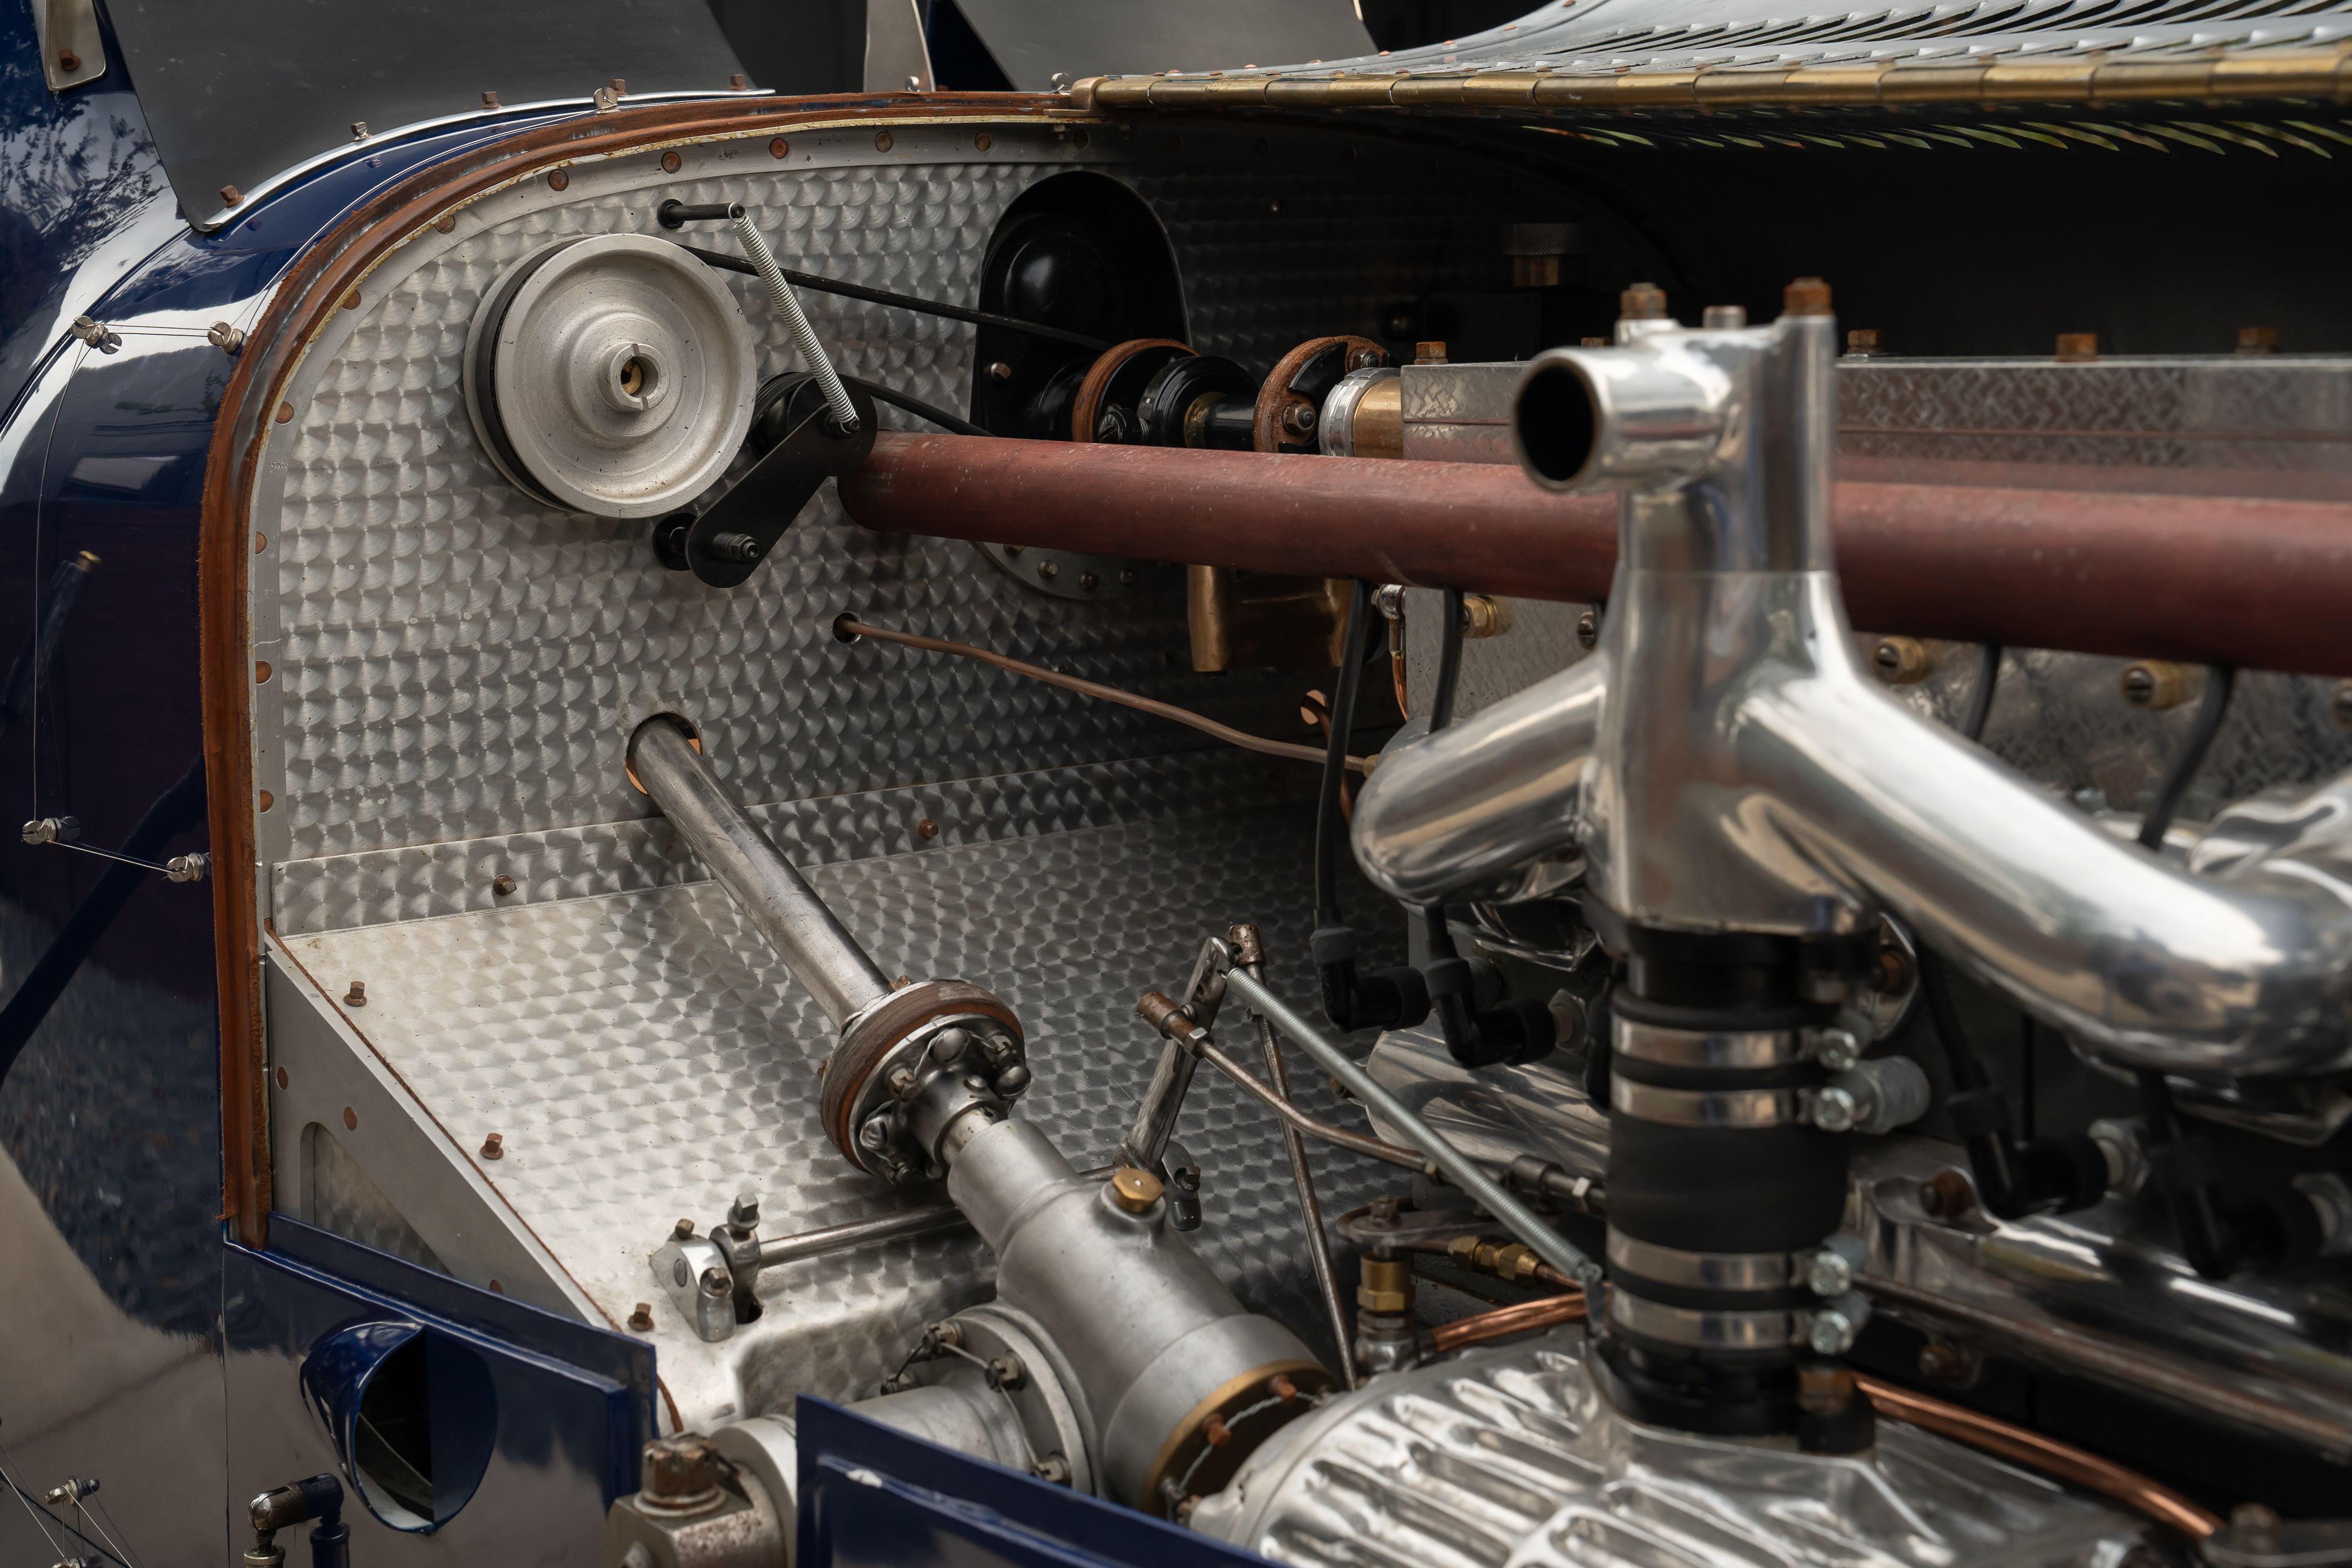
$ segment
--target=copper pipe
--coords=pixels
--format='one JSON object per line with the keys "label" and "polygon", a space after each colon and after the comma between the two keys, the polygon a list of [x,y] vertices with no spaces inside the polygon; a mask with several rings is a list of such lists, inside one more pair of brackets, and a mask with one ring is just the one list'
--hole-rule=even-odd
{"label": "copper pipe", "polygon": [[2108,1497],[2198,1541],[2221,1529],[2221,1519],[2153,1479],[2095,1454],[1969,1409],[1869,1377],[1856,1376],[1855,1385],[1879,1412]]}
{"label": "copper pipe", "polygon": [[[1604,497],[1548,497],[1512,467],[880,433],[867,464],[838,482],[849,515],[879,529],[1313,576],[1345,576],[1571,602],[1604,598],[1615,563],[1614,502]],[[1979,486],[1843,483],[1838,487],[1834,538],[1848,611],[1858,628],[1922,636],[2335,675],[2352,674],[2352,641],[2340,634],[2344,604],[2352,601],[2352,504]]]}
{"label": "copper pipe", "polygon": [[[1326,760],[1326,748],[1272,740],[1236,730],[1189,710],[1062,674],[979,647],[868,625],[845,613],[835,620],[835,632],[847,641],[867,636],[877,641],[971,659],[1051,685],[1113,703],[1183,725],[1240,747],[1265,755],[1320,764]],[[1350,756],[1346,766],[1360,774],[1370,768],[1364,757]]]}
{"label": "copper pipe", "polygon": [[1586,1301],[1580,1290],[1492,1311],[1434,1327],[1425,1333],[1432,1354],[1441,1354],[1492,1340],[1580,1320],[1586,1316]]}

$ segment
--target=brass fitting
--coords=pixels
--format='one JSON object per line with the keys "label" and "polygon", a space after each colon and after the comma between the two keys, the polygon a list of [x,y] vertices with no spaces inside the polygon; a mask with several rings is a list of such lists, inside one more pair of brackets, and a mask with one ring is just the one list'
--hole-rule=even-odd
{"label": "brass fitting", "polygon": [[1471,640],[1486,639],[1500,635],[1512,628],[1513,615],[1507,601],[1483,594],[1465,595],[1462,612],[1464,638]]}
{"label": "brass fitting", "polygon": [[1916,684],[1930,674],[1931,659],[1926,644],[1918,639],[1906,636],[1890,636],[1880,639],[1873,650],[1873,665],[1878,678],[1885,684],[1896,685]]}
{"label": "brass fitting", "polygon": [[1150,1172],[1132,1167],[1122,1167],[1114,1172],[1109,1186],[1115,1201],[1121,1209],[1130,1214],[1145,1214],[1162,1198],[1163,1186],[1159,1177]]}
{"label": "brass fitting", "polygon": [[1361,1259],[1358,1304],[1364,1312],[1400,1316],[1411,1312],[1413,1294],[1410,1260],[1406,1259],[1381,1259],[1367,1255]]}
{"label": "brass fitting", "polygon": [[2179,664],[2166,660],[2141,660],[2123,670],[2119,684],[2122,695],[2132,706],[2150,710],[2170,709],[2188,699],[2190,683],[2188,671]]}
{"label": "brass fitting", "polygon": [[1507,1281],[1523,1282],[1536,1279],[1542,1266],[1540,1258],[1529,1248],[1517,1242],[1497,1244],[1472,1236],[1456,1237],[1448,1246],[1449,1256],[1459,1265]]}
{"label": "brass fitting", "polygon": [[1664,291],[1654,284],[1638,282],[1630,285],[1621,292],[1620,313],[1623,319],[1660,319],[1667,316],[1667,302]]}

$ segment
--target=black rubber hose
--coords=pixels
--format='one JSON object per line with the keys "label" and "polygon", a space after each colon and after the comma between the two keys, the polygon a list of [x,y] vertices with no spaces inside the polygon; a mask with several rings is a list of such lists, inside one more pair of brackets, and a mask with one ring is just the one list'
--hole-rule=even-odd
{"label": "black rubber hose", "polygon": [[[844,282],[780,267],[783,278],[795,287],[960,321],[995,328],[1059,342],[1097,356],[1113,345],[1089,336],[998,314]],[[757,277],[757,269],[750,261],[720,252],[683,245],[678,247],[713,267]]]}
{"label": "black rubber hose", "polygon": [[2208,667],[2207,679],[2189,737],[2158,789],[2139,831],[2138,842],[2147,849],[2161,851],[2166,834],[2206,758],[2226,716],[2233,694],[2235,669],[2229,664],[2215,664]]}
{"label": "black rubber hose", "polygon": [[1987,724],[1998,685],[2003,653],[2002,645],[1989,642],[1979,649],[1977,667],[1959,727],[1961,733],[1972,741],[1980,740]]}

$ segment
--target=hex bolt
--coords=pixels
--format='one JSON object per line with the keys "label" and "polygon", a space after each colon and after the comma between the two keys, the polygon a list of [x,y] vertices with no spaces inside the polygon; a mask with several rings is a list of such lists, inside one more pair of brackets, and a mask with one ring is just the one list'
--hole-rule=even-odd
{"label": "hex bolt", "polygon": [[1825,1307],[1814,1312],[1808,1333],[1808,1344],[1817,1354],[1840,1355],[1850,1350],[1858,1336],[1859,1326],[1841,1309]]}
{"label": "hex bolt", "polygon": [[1121,1167],[1113,1174],[1109,1186],[1112,1196],[1118,1207],[1130,1214],[1141,1215],[1150,1211],[1162,1197],[1163,1187],[1160,1178],[1150,1172],[1132,1167]]}
{"label": "hex bolt", "polygon": [[1815,1295],[1824,1298],[1837,1297],[1853,1288],[1854,1276],[1852,1262],[1843,1254],[1832,1248],[1823,1248],[1812,1254],[1807,1261],[1804,1277],[1806,1285]]}
{"label": "hex bolt", "polygon": [[1960,1348],[1949,1341],[1931,1340],[1921,1348],[1916,1363],[1919,1375],[1930,1382],[1945,1385],[1957,1385],[1968,1377],[1969,1359]]}
{"label": "hex bolt", "polygon": [[515,878],[509,874],[501,873],[494,877],[491,884],[494,894],[500,896],[511,895],[516,890],[518,885]]}
{"label": "hex bolt", "polygon": [[1976,1206],[1974,1188],[1968,1176],[1957,1169],[1948,1168],[1920,1185],[1918,1199],[1924,1212],[1934,1218],[1955,1221],[1968,1215]]}
{"label": "hex bolt", "polygon": [[503,1157],[502,1134],[493,1132],[487,1134],[479,1151],[481,1157],[486,1160],[498,1160]]}
{"label": "hex bolt", "polygon": [[715,1266],[705,1268],[701,1273],[698,1282],[700,1292],[706,1295],[718,1296],[728,1294],[731,1289],[731,1283],[726,1272]]}
{"label": "hex bolt", "polygon": [[1038,1479],[1053,1485],[1066,1485],[1070,1479],[1070,1468],[1065,1457],[1056,1453],[1047,1455],[1035,1465],[1034,1473]]}
{"label": "hex bolt", "polygon": [[1705,307],[1702,313],[1702,327],[1710,330],[1726,330],[1744,329],[1748,325],[1747,313],[1744,307],[1739,305],[1717,305]]}
{"label": "hex bolt", "polygon": [[626,1325],[632,1332],[642,1333],[650,1332],[654,1325],[650,1303],[641,1301],[635,1304],[635,1309],[628,1318]]}
{"label": "hex bolt", "polygon": [[1861,1043],[1849,1030],[1833,1027],[1822,1030],[1815,1036],[1815,1057],[1822,1064],[1832,1071],[1843,1071],[1853,1067],[1860,1060]]}
{"label": "hex bolt", "polygon": [[737,1195],[729,1211],[728,1219],[730,1225],[739,1229],[748,1229],[757,1227],[761,1218],[761,1207],[758,1194],[746,1189]]}
{"label": "hex bolt", "polygon": [[988,368],[989,374],[994,380],[1000,382],[1009,382],[1014,374],[1013,369],[1009,362],[998,361],[992,362]]}
{"label": "hex bolt", "polygon": [[1032,1082],[1032,1071],[1024,1065],[1016,1061],[1000,1071],[992,1082],[996,1092],[1009,1100],[1016,1097],[1023,1093]]}
{"label": "hex bolt", "polygon": [[1664,290],[1653,283],[1638,282],[1630,285],[1621,292],[1620,314],[1623,319],[1660,319],[1667,317],[1667,299]]}
{"label": "hex bolt", "polygon": [[694,1236],[696,1228],[695,1222],[688,1218],[680,1218],[674,1223],[674,1239],[680,1241],[690,1239]]}
{"label": "hex bolt", "polygon": [[1600,636],[1600,619],[1597,610],[1587,608],[1578,614],[1575,628],[1576,641],[1581,649],[1590,652],[1597,646]]}
{"label": "hex bolt", "polygon": [[1817,1129],[1832,1134],[1842,1134],[1852,1130],[1860,1118],[1861,1109],[1854,1096],[1844,1088],[1832,1085],[1820,1089],[1812,1099],[1809,1119]]}
{"label": "hex bolt", "polygon": [[1850,329],[1846,335],[1846,353],[1848,357],[1864,358],[1877,356],[1884,352],[1882,333],[1878,329]]}
{"label": "hex bolt", "polygon": [[1284,429],[1292,435],[1304,439],[1314,434],[1318,422],[1318,412],[1312,402],[1302,400],[1288,405],[1284,411],[1281,422]]}
{"label": "hex bolt", "polygon": [[342,999],[344,1006],[348,1008],[364,1006],[367,1002],[364,983],[358,979],[353,979],[349,982],[348,989]]}
{"label": "hex bolt", "polygon": [[2061,333],[2056,338],[2055,358],[2062,362],[2092,362],[2098,359],[2099,354],[2097,335],[2094,333]]}
{"label": "hex bolt", "polygon": [[707,548],[713,559],[739,564],[753,564],[760,559],[763,552],[761,543],[753,535],[739,532],[724,532],[712,538]]}
{"label": "hex bolt", "polygon": [[903,1099],[911,1094],[917,1086],[916,1073],[909,1068],[902,1065],[892,1069],[886,1079],[886,1085],[891,1094],[896,1098]]}
{"label": "hex bolt", "polygon": [[1003,1355],[992,1358],[987,1362],[987,1377],[991,1388],[1006,1389],[1020,1387],[1025,1376],[1025,1368],[1017,1355],[1008,1353]]}
{"label": "hex bolt", "polygon": [[1099,578],[1094,572],[1085,572],[1080,575],[1079,583],[1082,591],[1092,592],[1099,588]]}

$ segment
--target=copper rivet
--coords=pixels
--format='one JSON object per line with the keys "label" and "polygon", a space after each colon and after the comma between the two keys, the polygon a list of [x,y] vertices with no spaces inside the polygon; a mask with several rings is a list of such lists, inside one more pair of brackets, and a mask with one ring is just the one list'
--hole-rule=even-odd
{"label": "copper rivet", "polygon": [[893,146],[893,139],[890,132],[884,130],[877,134],[875,144],[877,150],[887,152]]}
{"label": "copper rivet", "polygon": [[927,818],[919,821],[916,825],[916,831],[919,836],[926,840],[936,838],[940,830],[939,825],[936,821]]}
{"label": "copper rivet", "polygon": [[502,1284],[499,1280],[493,1279],[488,1281],[488,1288],[494,1292],[502,1294],[506,1293]]}
{"label": "copper rivet", "polygon": [[551,190],[560,192],[567,189],[570,182],[568,172],[562,170],[555,170],[547,175],[547,183]]}
{"label": "copper rivet", "polygon": [[436,220],[435,226],[438,232],[445,234],[453,232],[455,225],[455,214],[444,214]]}
{"label": "copper rivet", "polygon": [[266,534],[257,532],[254,538],[254,549],[257,554],[266,551],[268,541]]}
{"label": "copper rivet", "polygon": [[1074,132],[1073,141],[1076,147],[1082,150],[1087,146],[1089,139],[1088,132],[1081,127]]}
{"label": "copper rivet", "polygon": [[517,884],[516,879],[509,874],[500,873],[494,878],[492,887],[494,894],[502,896],[510,894],[516,890]]}
{"label": "copper rivet", "polygon": [[347,292],[341,302],[342,308],[348,310],[358,308],[361,302],[361,296],[358,290],[355,288]]}
{"label": "copper rivet", "polygon": [[366,1005],[367,1000],[363,980],[354,979],[350,982],[343,1002],[346,1007],[355,1007]]}
{"label": "copper rivet", "polygon": [[479,1152],[482,1158],[488,1160],[498,1160],[503,1158],[502,1134],[493,1132],[486,1136]]}
{"label": "copper rivet", "polygon": [[274,796],[268,789],[261,789],[258,795],[258,805],[261,811],[266,812],[270,810],[274,802]]}
{"label": "copper rivet", "polygon": [[290,422],[293,416],[293,410],[289,402],[281,402],[276,415],[276,422],[281,423]]}
{"label": "copper rivet", "polygon": [[654,1327],[650,1303],[638,1302],[627,1321],[627,1326],[633,1333],[648,1333]]}
{"label": "copper rivet", "polygon": [[789,142],[783,137],[776,137],[770,141],[769,148],[772,157],[781,159],[785,157],[789,151]]}
{"label": "copper rivet", "polygon": [[268,682],[272,673],[272,667],[268,661],[257,661],[256,666],[256,679],[257,684]]}
{"label": "copper rivet", "polygon": [[975,136],[975,146],[978,151],[984,152],[989,151],[992,144],[992,139],[990,133],[983,131]]}
{"label": "copper rivet", "polygon": [[58,57],[60,68],[67,72],[78,71],[80,68],[80,57],[71,49],[60,49]]}
{"label": "copper rivet", "polygon": [[281,1091],[289,1087],[289,1076],[288,1071],[285,1067],[281,1066],[275,1070],[276,1083]]}
{"label": "copper rivet", "polygon": [[347,1106],[342,1113],[342,1119],[347,1130],[355,1131],[358,1119],[354,1109]]}
{"label": "copper rivet", "polygon": [[745,90],[749,85],[747,76],[740,71],[730,75],[730,88],[734,90]]}
{"label": "copper rivet", "polygon": [[669,172],[676,172],[681,168],[681,160],[679,154],[674,151],[664,152],[660,161],[664,171]]}
{"label": "copper rivet", "polygon": [[223,202],[226,206],[234,207],[242,202],[242,193],[236,185],[230,184],[220,188],[219,193]]}

